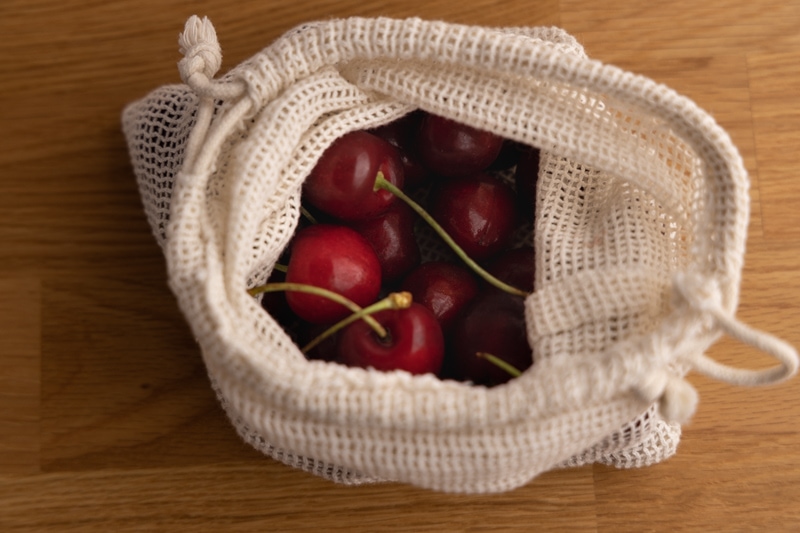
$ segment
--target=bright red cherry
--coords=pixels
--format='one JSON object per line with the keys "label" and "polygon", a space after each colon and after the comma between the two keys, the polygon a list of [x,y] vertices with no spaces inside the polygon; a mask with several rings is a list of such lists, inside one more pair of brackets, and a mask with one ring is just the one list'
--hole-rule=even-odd
{"label": "bright red cherry", "polygon": [[402,370],[415,374],[438,373],[441,369],[444,356],[444,338],[438,322],[432,313],[425,307],[413,302],[409,308],[380,311],[372,315],[387,331],[387,338],[381,339],[374,330],[361,320],[352,323],[339,333],[339,362],[350,366],[370,368],[383,371]]}
{"label": "bright red cherry", "polygon": [[414,227],[417,217],[413,210],[401,200],[392,204],[387,211],[373,218],[355,223],[351,226],[368,240],[373,247],[381,264],[383,283],[390,283],[397,280],[421,262],[421,252],[414,231]]}
{"label": "bright red cherry", "polygon": [[487,174],[479,174],[469,178],[444,180],[433,195],[430,211],[432,216],[464,251],[474,260],[486,259],[506,248],[518,224],[518,217],[514,193],[512,188],[499,179]]}
{"label": "bright red cherry", "polygon": [[401,289],[411,293],[414,301],[426,307],[432,311],[441,325],[443,331],[447,331],[462,308],[478,294],[479,284],[472,272],[461,266],[443,261],[431,261],[422,264],[410,272],[401,283]]}
{"label": "bright red cherry", "polygon": [[404,184],[402,163],[396,149],[386,141],[366,131],[354,131],[339,138],[327,148],[304,183],[303,192],[305,199],[312,205],[322,211],[339,219],[349,221],[362,220],[376,216],[387,209],[396,199],[390,192],[383,190],[373,191],[376,175],[381,172],[386,180],[401,188]]}
{"label": "bright red cherry", "polygon": [[480,130],[459,122],[436,115],[426,114],[421,122],[417,146],[423,163],[434,172],[444,177],[462,177],[471,175],[484,170],[492,164],[498,156],[503,146],[503,138],[490,132]]}
{"label": "bright red cherry", "polygon": [[446,376],[463,381],[470,381],[477,384],[491,386],[507,382],[512,378],[511,374],[485,359],[476,355],[480,351],[496,356],[522,372],[533,364],[532,351],[527,340],[524,312],[524,298],[493,289],[483,292],[470,302],[453,326],[448,336],[448,349],[446,365]]}
{"label": "bright red cherry", "polygon": [[[351,300],[363,308],[377,299],[382,283],[380,263],[372,247],[364,237],[349,227],[324,224],[316,224],[299,231],[293,240],[286,276],[286,282],[311,285],[332,291]],[[299,317],[311,323],[334,323],[352,312],[345,307],[324,297],[290,290],[286,295],[287,303]]]}

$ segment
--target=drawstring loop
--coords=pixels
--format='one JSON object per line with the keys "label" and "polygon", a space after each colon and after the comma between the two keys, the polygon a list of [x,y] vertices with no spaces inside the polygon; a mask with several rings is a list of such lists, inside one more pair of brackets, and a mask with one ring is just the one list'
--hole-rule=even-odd
{"label": "drawstring loop", "polygon": [[700,353],[692,357],[690,363],[695,370],[717,380],[740,386],[754,386],[774,384],[787,380],[797,373],[800,362],[796,349],[784,341],[770,334],[755,329],[739,321],[723,307],[721,288],[716,280],[693,273],[682,273],[675,276],[674,281],[675,296],[678,303],[682,301],[689,307],[709,317],[713,322],[712,326],[717,328],[732,338],[749,345],[775,358],[781,365],[761,370],[741,369],[719,363]]}
{"label": "drawstring loop", "polygon": [[[653,348],[657,351],[665,350],[678,354],[678,362],[687,364],[691,369],[716,380],[739,386],[758,386],[774,384],[787,380],[797,373],[800,362],[796,349],[787,343],[765,332],[757,330],[741,322],[724,308],[721,289],[717,280],[697,273],[684,272],[675,275],[673,286],[673,304],[680,313],[683,326],[675,330],[677,346],[670,347],[665,341]],[[646,401],[658,402],[660,413],[665,420],[680,423],[688,421],[694,413],[698,402],[698,393],[690,383],[663,366],[648,373],[635,391]],[[752,346],[776,359],[781,364],[762,370],[737,368],[720,363],[705,355],[703,345],[692,346],[697,331],[690,331],[704,327],[716,329],[741,342]],[[687,327],[686,320],[701,320]]]}

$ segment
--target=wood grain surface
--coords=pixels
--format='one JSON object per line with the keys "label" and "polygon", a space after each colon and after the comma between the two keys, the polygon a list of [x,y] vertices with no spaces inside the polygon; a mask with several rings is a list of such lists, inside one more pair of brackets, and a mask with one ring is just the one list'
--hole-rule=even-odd
{"label": "wood grain surface", "polygon": [[[188,15],[208,15],[215,24],[224,52],[224,71],[253,54],[292,26],[307,20],[354,15],[410,16],[496,26],[557,24],[576,35],[591,56],[664,82],[706,108],[733,137],[752,176],[752,213],[739,317],[800,346],[800,177],[796,165],[800,147],[800,3],[796,0],[665,0],[661,2],[562,0],[433,0],[417,3],[395,0],[281,1],[71,0],[4,0],[0,6],[0,443],[0,531],[595,531],[599,532],[684,531],[800,531],[800,379],[772,387],[745,390],[691,375],[701,399],[697,415],[685,429],[677,456],[660,465],[635,471],[598,466],[549,472],[516,491],[492,496],[454,496],[390,484],[345,488],[291,469],[258,454],[239,440],[214,398],[195,344],[166,284],[164,261],[144,218],[120,127],[122,106],[160,85],[179,81],[177,37]],[[767,357],[725,338],[709,352],[721,361],[753,369],[771,364]]]}

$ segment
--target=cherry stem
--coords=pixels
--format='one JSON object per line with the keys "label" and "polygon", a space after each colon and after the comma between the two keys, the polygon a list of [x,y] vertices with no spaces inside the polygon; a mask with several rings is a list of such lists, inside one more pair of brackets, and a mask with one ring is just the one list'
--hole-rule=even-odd
{"label": "cherry stem", "polygon": [[288,266],[283,264],[277,263],[276,263],[273,268],[277,271],[284,273],[288,272]]}
{"label": "cherry stem", "polygon": [[474,261],[431,216],[425,209],[407,195],[400,189],[390,182],[386,180],[382,172],[378,171],[373,189],[376,191],[380,189],[387,190],[407,204],[430,225],[435,232],[439,235],[456,254],[460,258],[478,275],[493,286],[508,293],[524,297],[529,294],[505,283],[493,276]]}
{"label": "cherry stem", "polygon": [[483,358],[487,360],[491,363],[505,371],[509,374],[514,377],[518,377],[523,373],[512,365],[492,354],[485,352],[477,352],[476,356]]}
{"label": "cherry stem", "polygon": [[[390,293],[388,296],[354,313],[338,322],[316,337],[300,350],[304,353],[307,353],[323,341],[337,332],[359,319],[364,319],[377,312],[385,310],[398,309],[404,309],[409,308],[413,300],[411,293],[403,291],[403,292]],[[383,339],[389,334],[384,330],[384,334],[379,337]]]}
{"label": "cherry stem", "polygon": [[[307,293],[326,298],[342,305],[354,313],[358,313],[362,311],[361,307],[351,300],[335,292],[316,286],[298,283],[284,282],[273,282],[251,288],[247,291],[252,297],[262,293],[286,291],[293,291]],[[375,319],[368,315],[360,317],[383,339],[387,334],[386,330]]]}
{"label": "cherry stem", "polygon": [[317,220],[316,219],[308,210],[308,209],[301,205],[300,210],[301,210],[301,214],[312,224],[317,224]]}

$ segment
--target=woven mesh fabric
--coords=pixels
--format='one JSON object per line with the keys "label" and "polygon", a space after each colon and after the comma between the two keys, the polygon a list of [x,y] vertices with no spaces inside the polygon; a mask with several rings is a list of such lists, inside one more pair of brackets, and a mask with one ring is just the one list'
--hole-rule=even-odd
{"label": "woven mesh fabric", "polygon": [[[718,281],[726,308],[736,306],[747,218],[746,174],[727,136],[691,102],[654,82],[588,59],[574,38],[556,28],[491,29],[417,20],[349,19],[306,24],[293,30],[222,78],[245,83],[246,91],[234,99],[216,102],[213,125],[223,123],[243,101],[248,111],[232,122],[219,145],[207,147],[192,170],[183,167],[186,144],[196,120],[200,98],[186,85],[163,86],[125,109],[122,121],[148,221],[168,260],[172,288],[200,344],[212,383],[226,412],[242,438],[274,459],[338,482],[357,483],[392,480],[449,492],[495,492],[509,490],[550,469],[598,462],[623,467],[649,466],[675,454],[681,425],[662,419],[657,396],[645,392],[665,373],[679,380],[685,372],[678,355],[703,351],[716,338],[692,312],[676,306],[670,284],[674,273],[694,270]],[[491,389],[397,372],[386,373],[306,360],[279,325],[244,290],[265,281],[297,226],[302,182],[327,145],[346,132],[385,124],[417,108],[434,112],[542,149],[535,224],[522,237],[536,246],[535,291],[526,301],[526,322],[536,364],[521,377]],[[431,238],[428,256],[441,252]]]}

